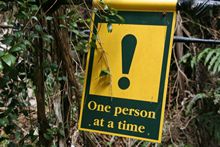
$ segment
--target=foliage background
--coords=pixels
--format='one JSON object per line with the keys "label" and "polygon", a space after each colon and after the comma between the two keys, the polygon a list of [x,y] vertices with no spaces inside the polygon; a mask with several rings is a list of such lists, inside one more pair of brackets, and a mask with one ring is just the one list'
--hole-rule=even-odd
{"label": "foliage background", "polygon": [[[87,50],[91,44],[88,43],[89,33],[89,25],[92,20],[91,13],[97,11],[94,9],[90,9],[83,0],[79,5],[79,1],[70,1],[28,0],[0,0],[0,7],[0,104],[0,146],[101,146],[208,146],[212,147],[220,146],[220,90],[219,86],[220,82],[219,78],[220,64],[220,50],[218,45],[193,43],[174,43],[167,99],[166,116],[164,127],[163,140],[162,144],[155,144],[142,141],[92,133],[78,132],[77,126],[82,85],[84,77],[84,73]],[[219,10],[211,10],[199,16],[195,16],[184,12],[178,12],[176,31],[176,35],[189,37],[208,38],[216,39],[220,38]],[[104,12],[111,15],[117,15],[117,12],[105,6]],[[111,26],[110,22],[107,29],[111,30]]]}

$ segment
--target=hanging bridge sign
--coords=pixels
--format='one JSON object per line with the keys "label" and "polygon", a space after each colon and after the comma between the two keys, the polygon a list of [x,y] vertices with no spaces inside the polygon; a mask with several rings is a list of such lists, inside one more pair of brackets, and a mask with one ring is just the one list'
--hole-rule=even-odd
{"label": "hanging bridge sign", "polygon": [[[121,2],[117,0],[105,0],[109,6],[118,10],[118,14],[125,20],[122,22],[116,18],[111,24],[112,32],[107,29],[110,24],[94,13],[94,22],[91,27],[92,33],[90,41],[91,45],[88,55],[87,68],[79,122],[79,130],[88,131],[138,139],[154,142],[161,142],[166,98],[166,91],[167,87],[172,45],[176,15],[176,0],[135,0],[125,0]],[[94,1],[92,5],[97,6],[98,1]]]}

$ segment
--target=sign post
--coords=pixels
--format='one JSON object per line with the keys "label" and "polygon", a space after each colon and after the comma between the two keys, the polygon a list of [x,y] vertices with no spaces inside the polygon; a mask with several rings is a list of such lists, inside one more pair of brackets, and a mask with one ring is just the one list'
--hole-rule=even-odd
{"label": "sign post", "polygon": [[[112,31],[107,30],[109,23],[94,14],[94,23],[92,24],[91,47],[88,56],[86,75],[83,94],[79,124],[79,129],[85,131],[89,131],[132,138],[154,142],[161,142],[166,98],[166,91],[167,87],[169,70],[174,29],[176,17],[176,0],[125,0],[121,1],[117,0],[105,0],[106,4],[118,10],[118,14],[125,20],[122,22],[116,19],[111,25]],[[98,0],[93,2],[93,6],[98,6]]]}

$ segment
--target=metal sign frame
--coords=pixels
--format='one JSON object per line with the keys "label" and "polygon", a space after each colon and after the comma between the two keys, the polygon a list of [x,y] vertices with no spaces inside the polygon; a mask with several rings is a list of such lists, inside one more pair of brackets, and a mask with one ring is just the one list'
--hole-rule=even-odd
{"label": "metal sign frame", "polygon": [[[126,11],[124,10],[117,13],[125,19],[124,25],[138,25],[157,26],[161,26],[166,27],[166,32],[162,58],[159,87],[158,92],[158,98],[157,102],[153,102],[145,101],[141,100],[129,99],[122,97],[118,97],[106,96],[91,93],[91,86],[93,83],[91,82],[94,65],[94,58],[97,52],[96,45],[92,46],[88,54],[86,77],[84,85],[84,89],[82,102],[81,107],[79,123],[79,129],[84,131],[88,131],[119,136],[132,138],[154,142],[161,142],[164,116],[164,112],[166,99],[166,93],[170,63],[172,43],[173,40],[174,28],[176,18],[176,14],[174,10],[167,10],[164,14],[164,10],[144,11]],[[152,116],[146,118],[142,118],[135,116],[131,116],[121,115],[116,117],[114,114],[117,108],[125,108],[121,111],[128,111],[132,109],[139,111],[143,110],[143,113],[151,112],[155,112],[156,116],[155,118],[151,118]],[[94,16],[94,24],[92,24],[93,38],[91,35],[91,42],[95,35],[98,39],[98,31],[99,24],[108,23],[103,20],[101,20],[98,16]],[[133,130],[132,131],[126,128],[127,124],[133,124],[128,127],[133,128]],[[114,22],[113,25],[120,23],[118,22]],[[136,130],[134,128],[137,127]]]}

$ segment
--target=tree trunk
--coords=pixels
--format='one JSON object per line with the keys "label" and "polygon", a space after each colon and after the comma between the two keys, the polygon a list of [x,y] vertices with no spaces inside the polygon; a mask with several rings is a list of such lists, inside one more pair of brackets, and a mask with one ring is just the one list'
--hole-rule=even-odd
{"label": "tree trunk", "polygon": [[44,82],[44,78],[43,61],[43,42],[41,38],[40,38],[37,46],[39,47],[36,52],[37,52],[36,57],[37,61],[36,62],[36,74],[35,81],[36,91],[37,109],[37,114],[39,126],[39,142],[40,146],[50,145],[51,142],[44,137],[44,135],[47,131],[48,128],[49,130],[49,125],[46,117],[45,106],[45,95]]}

